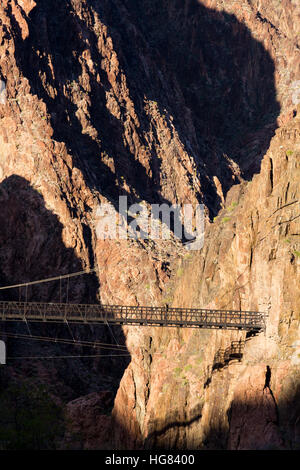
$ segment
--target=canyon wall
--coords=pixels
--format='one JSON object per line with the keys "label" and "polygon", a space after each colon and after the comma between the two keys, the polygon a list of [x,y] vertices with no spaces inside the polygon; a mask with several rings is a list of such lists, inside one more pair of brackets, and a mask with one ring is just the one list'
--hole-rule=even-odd
{"label": "canyon wall", "polygon": [[[267,313],[266,331],[253,336],[241,332],[180,330],[157,332],[153,329],[149,332],[151,343],[141,345],[142,351],[137,352],[137,344],[142,342],[139,328],[128,332],[127,346],[132,353],[132,361],[121,382],[114,409],[117,429],[123,429],[118,444],[122,445],[126,435],[123,431],[130,421],[132,436],[134,421],[141,434],[135,445],[163,448],[179,448],[279,449],[299,447],[299,344],[299,176],[299,116],[291,120],[286,127],[278,129],[262,164],[261,172],[252,181],[233,188],[228,194],[225,207],[205,233],[205,244],[201,253],[195,252],[189,253],[178,262],[177,275],[171,289],[174,306],[258,311]],[[220,349],[232,348],[231,358],[220,357]],[[232,344],[241,340],[241,354],[236,356]],[[131,420],[127,415],[131,409]]]}
{"label": "canyon wall", "polygon": [[[0,8],[0,78],[6,83],[7,99],[0,106],[0,177],[1,201],[0,252],[2,285],[28,281],[96,266],[99,270],[98,277],[79,278],[68,290],[71,302],[100,301],[113,304],[194,306],[260,310],[269,313],[266,333],[246,339],[242,333],[129,327],[114,332],[120,342],[125,334],[131,365],[111,363],[122,377],[111,418],[102,414],[108,396],[102,394],[76,398],[67,406],[75,430],[82,429],[84,449],[111,445],[117,448],[163,447],[176,448],[286,448],[299,446],[299,408],[295,405],[299,390],[298,342],[299,336],[299,111],[296,106],[299,75],[299,4],[292,0],[252,1],[186,0],[166,1],[72,0],[64,1],[2,0]],[[205,245],[200,252],[189,253],[177,240],[97,240],[96,232],[98,203],[109,202],[117,208],[119,195],[127,196],[129,203],[204,203],[206,216]],[[214,367],[215,353],[238,339],[246,340],[242,360]],[[27,292],[28,299],[60,301],[59,286],[44,287]],[[109,443],[105,442],[105,431],[112,421],[115,427]],[[103,380],[108,373],[104,365],[97,370]]]}

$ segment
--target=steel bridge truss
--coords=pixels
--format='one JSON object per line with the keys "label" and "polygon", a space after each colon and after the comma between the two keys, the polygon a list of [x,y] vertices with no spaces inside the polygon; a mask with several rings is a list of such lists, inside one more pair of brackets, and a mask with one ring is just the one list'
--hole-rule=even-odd
{"label": "steel bridge truss", "polygon": [[189,308],[177,308],[111,305],[88,304],[52,303],[0,301],[0,320],[5,321],[50,322],[91,323],[146,326],[178,327],[191,328],[243,330],[254,331],[265,331],[266,323],[266,314],[261,312],[249,311],[218,310]]}

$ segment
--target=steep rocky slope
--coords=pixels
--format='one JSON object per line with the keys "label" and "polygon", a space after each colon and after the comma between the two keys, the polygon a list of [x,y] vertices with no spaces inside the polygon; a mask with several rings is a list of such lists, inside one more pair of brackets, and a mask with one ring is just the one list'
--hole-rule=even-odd
{"label": "steep rocky slope", "polygon": [[[146,445],[171,448],[228,448],[233,449],[294,448],[299,445],[299,364],[299,306],[299,184],[300,180],[299,117],[295,117],[286,127],[278,130],[263,161],[261,172],[252,181],[233,188],[228,194],[226,206],[212,226],[207,229],[205,245],[201,253],[189,254],[178,263],[177,277],[172,288],[173,306],[180,306],[251,310],[266,312],[268,316],[266,332],[253,337],[245,337],[245,333],[233,332],[180,330],[169,333],[150,331],[151,341],[147,345],[141,344],[141,353],[137,353],[137,345],[141,339],[139,330],[129,333],[127,344],[132,354],[132,361],[123,378],[117,396],[114,413],[118,430],[120,423],[126,431],[129,420],[132,432],[139,430],[137,445],[141,445],[139,439],[146,438]],[[233,357],[229,363],[215,354],[222,349],[230,348],[232,341],[242,341],[244,347],[239,361]],[[126,433],[121,433],[119,445],[124,441]],[[130,409],[132,418],[127,420]]]}
{"label": "steep rocky slope", "polygon": [[[72,0],[64,1],[2,0],[0,8],[0,70],[7,89],[7,102],[0,105],[1,250],[1,284],[23,282],[94,266],[100,267],[98,279],[81,278],[70,286],[69,295],[73,302],[101,300],[106,303],[195,305],[267,310],[269,317],[266,335],[247,339],[242,362],[212,372],[214,356],[219,347],[228,347],[239,335],[227,332],[197,332],[143,328],[123,328],[132,362],[125,371],[117,396],[113,416],[115,432],[109,445],[128,448],[144,446],[257,448],[272,445],[283,447],[299,445],[299,410],[292,405],[299,390],[296,342],[299,338],[299,121],[293,92],[299,78],[299,4],[292,0],[252,1],[186,0],[166,1]],[[206,208],[205,248],[191,256],[175,241],[96,240],[96,211],[99,203],[108,201],[117,207],[118,195],[127,195],[130,202],[161,203],[204,203]],[[102,360],[94,371],[100,375],[93,387],[78,387],[73,380],[68,398],[77,398],[67,406],[76,431],[83,429],[83,447],[102,447],[101,422],[105,428],[110,419],[102,416],[102,395],[78,399],[79,394],[95,391],[108,372]],[[29,299],[59,300],[59,285],[27,292]],[[113,365],[120,375],[127,364]],[[91,428],[95,416],[100,416],[96,430]],[[80,374],[92,366],[85,364],[79,368]],[[122,330],[114,333],[122,342]]]}

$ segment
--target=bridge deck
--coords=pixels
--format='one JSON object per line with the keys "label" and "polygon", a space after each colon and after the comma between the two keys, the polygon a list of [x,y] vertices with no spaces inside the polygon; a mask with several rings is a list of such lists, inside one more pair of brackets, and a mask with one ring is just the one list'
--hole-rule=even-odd
{"label": "bridge deck", "polygon": [[5,321],[56,322],[91,323],[100,323],[154,326],[197,328],[216,328],[250,330],[259,331],[265,329],[265,323],[266,315],[260,312],[246,311],[219,310],[184,308],[147,307],[139,306],[128,306],[89,304],[72,304],[28,302],[11,302],[0,301],[0,320]]}

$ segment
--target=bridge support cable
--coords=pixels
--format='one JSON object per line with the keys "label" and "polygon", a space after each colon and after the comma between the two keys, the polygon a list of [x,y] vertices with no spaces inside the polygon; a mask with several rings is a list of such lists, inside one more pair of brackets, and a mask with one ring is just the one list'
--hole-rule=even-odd
{"label": "bridge support cable", "polygon": [[108,327],[113,338],[118,346],[119,346],[119,344],[113,333],[112,329],[111,329],[109,324],[105,318],[105,323]]}
{"label": "bridge support cable", "polygon": [[32,334],[29,326],[28,323],[27,319],[25,319],[25,323],[30,336],[32,336]]}
{"label": "bridge support cable", "polygon": [[76,341],[74,337],[73,333],[69,324],[68,320],[66,318],[66,324],[67,326],[73,341],[74,342]]}
{"label": "bridge support cable", "polygon": [[60,275],[50,278],[43,279],[35,281],[28,282],[5,286],[0,287],[0,290],[5,290],[18,288],[23,287],[45,283],[73,277],[90,274],[94,272],[99,272],[99,268],[93,268],[88,270],[80,271],[75,273],[71,273],[63,275]]}
{"label": "bridge support cable", "polygon": [[3,332],[0,331],[0,336],[4,336],[9,338],[13,338],[21,340],[25,340],[47,342],[61,343],[67,345],[86,347],[92,348],[105,349],[117,351],[128,352],[127,347],[120,345],[119,346],[112,344],[108,343],[104,343],[96,341],[80,340],[75,340],[75,343],[73,340],[64,338],[61,339],[56,337],[48,337],[31,335],[27,335],[19,333],[15,333]]}
{"label": "bridge support cable", "polygon": [[85,358],[101,358],[114,357],[112,358],[119,357],[117,358],[126,357],[131,357],[131,355],[129,354],[104,354],[106,355],[99,354],[96,354],[92,355],[78,355],[62,356],[64,355],[58,356],[15,356],[7,357],[8,360],[15,360],[19,359],[23,360],[30,359],[30,360],[35,359],[39,360],[52,359],[50,360],[57,359],[64,359]]}
{"label": "bridge support cable", "polygon": [[69,301],[69,283],[70,277],[67,277],[67,282],[66,297],[66,302],[68,305]]}

